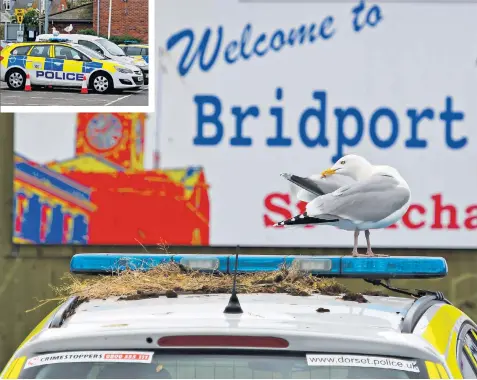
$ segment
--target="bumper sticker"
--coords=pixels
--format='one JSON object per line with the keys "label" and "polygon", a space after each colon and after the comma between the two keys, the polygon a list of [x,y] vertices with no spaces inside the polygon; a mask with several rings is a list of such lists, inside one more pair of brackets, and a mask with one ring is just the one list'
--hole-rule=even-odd
{"label": "bumper sticker", "polygon": [[385,357],[374,356],[352,355],[306,354],[308,366],[337,366],[360,367],[367,367],[389,369],[419,373],[420,369],[417,365],[416,361]]}
{"label": "bumper sticker", "polygon": [[154,353],[150,352],[122,351],[81,351],[77,352],[67,352],[48,354],[36,356],[28,359],[25,365],[25,369],[42,365],[62,363],[87,362],[112,362],[135,363],[151,363]]}

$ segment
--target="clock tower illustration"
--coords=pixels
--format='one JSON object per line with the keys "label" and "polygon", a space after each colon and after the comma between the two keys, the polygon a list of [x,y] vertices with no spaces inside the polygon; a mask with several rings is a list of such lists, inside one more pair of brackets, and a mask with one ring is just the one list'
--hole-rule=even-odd
{"label": "clock tower illustration", "polygon": [[[144,164],[147,115],[142,113],[83,113],[77,115],[75,156],[61,161],[54,161],[41,165],[33,162],[24,157],[16,156],[15,191],[19,200],[16,209],[21,211],[15,219],[16,243],[37,244],[154,245],[209,245],[209,230],[210,210],[208,189],[203,168],[194,166],[174,169],[158,169],[146,170]],[[38,189],[40,208],[43,212],[36,212],[37,206],[29,207],[30,202],[22,194],[31,194],[38,182],[38,170],[50,190]]]}

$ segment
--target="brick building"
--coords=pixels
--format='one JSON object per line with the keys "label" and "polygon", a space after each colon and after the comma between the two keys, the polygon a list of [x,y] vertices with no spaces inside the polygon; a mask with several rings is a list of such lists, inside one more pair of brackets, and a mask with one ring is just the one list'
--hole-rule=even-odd
{"label": "brick building", "polygon": [[[112,0],[112,6],[111,29],[111,35],[129,35],[140,40],[146,44],[148,41],[148,0]],[[107,36],[108,32],[109,8],[109,0],[93,0],[93,28],[97,31],[98,27],[97,23],[99,19],[99,34]],[[98,16],[98,3],[99,5],[99,18]]]}

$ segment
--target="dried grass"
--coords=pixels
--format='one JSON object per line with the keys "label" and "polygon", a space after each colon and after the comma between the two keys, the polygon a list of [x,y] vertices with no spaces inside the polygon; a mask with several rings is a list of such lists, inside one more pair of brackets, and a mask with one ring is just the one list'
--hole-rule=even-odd
{"label": "dried grass", "polygon": [[[67,273],[63,278],[63,285],[56,287],[52,287],[56,297],[51,299],[41,300],[34,310],[52,301],[63,302],[71,296],[78,296],[80,302],[92,299],[106,299],[110,297],[117,297],[121,300],[128,300],[150,298],[165,296],[171,298],[176,297],[180,294],[210,294],[231,293],[233,276],[221,274],[193,271],[175,263],[166,263],[146,271],[128,270],[115,272],[111,275],[83,276],[77,276]],[[272,272],[264,272],[249,274],[238,274],[237,279],[237,290],[239,294],[256,293],[282,293],[299,296],[308,296],[316,294],[340,296],[344,300],[350,300],[360,302],[367,302],[362,294],[350,292],[346,287],[332,278],[319,278],[298,270],[295,266]]]}
{"label": "dried grass", "polygon": [[[109,297],[119,297],[123,299],[135,299],[153,297],[164,295],[172,297],[176,294],[192,294],[231,293],[233,275],[207,273],[189,270],[182,266],[174,263],[167,263],[155,267],[147,271],[127,270],[109,275],[101,275],[85,278],[67,273],[63,278],[64,284],[58,287],[53,287],[56,296],[55,300],[65,299],[71,296],[78,296],[80,300],[95,299],[105,299]],[[237,293],[284,293],[295,295],[308,296],[312,294],[339,295],[348,292],[345,287],[332,278],[318,278],[300,271],[296,267],[283,268],[275,272],[264,272],[249,274],[238,274],[237,279]]]}

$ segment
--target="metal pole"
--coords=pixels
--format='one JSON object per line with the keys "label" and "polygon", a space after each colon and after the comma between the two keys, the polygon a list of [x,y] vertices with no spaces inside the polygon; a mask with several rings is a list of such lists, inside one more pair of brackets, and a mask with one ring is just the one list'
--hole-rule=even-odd
{"label": "metal pole", "polygon": [[47,34],[48,34],[48,18],[50,9],[51,1],[52,0],[45,0],[45,20],[44,33]]}
{"label": "metal pole", "polygon": [[100,33],[100,0],[97,0],[97,34],[99,37]]}
{"label": "metal pole", "polygon": [[112,13],[112,0],[110,0],[109,3],[109,14],[108,31],[108,39],[110,39],[111,35],[111,29]]}

